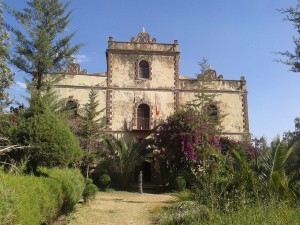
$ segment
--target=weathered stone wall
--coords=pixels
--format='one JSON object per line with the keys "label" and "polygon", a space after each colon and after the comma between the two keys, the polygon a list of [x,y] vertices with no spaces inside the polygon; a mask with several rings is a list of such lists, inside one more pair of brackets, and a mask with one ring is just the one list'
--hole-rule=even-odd
{"label": "weathered stone wall", "polygon": [[[92,87],[98,91],[98,98],[100,105],[98,110],[106,109],[103,114],[106,116],[107,126],[107,130],[118,136],[125,136],[128,140],[134,136],[145,137],[151,133],[151,131],[139,131],[136,123],[137,109],[140,104],[147,104],[150,109],[150,128],[153,128],[159,120],[164,120],[178,108],[194,98],[197,87],[197,79],[190,78],[179,76],[179,52],[177,40],[172,44],[158,44],[155,39],[151,39],[147,33],[140,33],[137,39],[132,38],[130,42],[114,42],[111,37],[108,42],[107,57],[107,64],[108,68],[106,73],[88,75],[86,70],[80,72],[80,66],[74,63],[63,72],[67,74],[64,80],[60,81],[56,86],[59,94],[65,99],[71,97],[79,102],[82,108],[88,101],[88,95]],[[209,81],[205,81],[205,85],[208,92],[216,94],[215,101],[218,102],[218,113],[223,117],[221,126],[225,129],[223,134],[240,140],[249,134],[246,81],[242,76],[240,80],[224,80],[222,75],[217,76],[216,71],[210,69],[202,75]],[[149,63],[149,79],[139,78],[139,63],[142,59]]]}
{"label": "weathered stone wall", "polygon": [[[71,75],[67,74],[69,75],[65,75],[65,78],[56,84],[56,90],[59,96],[67,101],[70,99],[74,100],[79,103],[79,107],[82,109],[89,99],[89,94],[91,89],[94,88],[97,92],[99,104],[98,111],[101,111],[106,108],[106,76],[102,75],[75,74]],[[100,116],[103,117],[105,116],[105,109]]]}

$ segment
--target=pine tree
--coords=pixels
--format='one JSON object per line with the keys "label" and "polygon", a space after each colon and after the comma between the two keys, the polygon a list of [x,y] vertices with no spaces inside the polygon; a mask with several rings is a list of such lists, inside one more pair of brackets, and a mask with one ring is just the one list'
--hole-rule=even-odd
{"label": "pine tree", "polygon": [[82,119],[82,123],[81,128],[79,132],[79,137],[82,147],[85,151],[83,161],[86,171],[86,177],[89,177],[89,172],[90,164],[94,162],[96,159],[95,151],[99,150],[99,147],[101,140],[104,128],[103,119],[104,118],[100,117],[103,110],[99,111],[98,112],[99,102],[97,99],[98,95],[96,90],[91,89],[89,96],[89,102],[85,105],[83,114]]}
{"label": "pine tree", "polygon": [[62,76],[57,76],[57,75],[61,68],[72,60],[73,55],[77,52],[82,45],[78,44],[71,47],[71,41],[75,34],[75,32],[67,35],[63,35],[71,19],[71,12],[67,10],[70,2],[65,4],[58,0],[32,0],[27,2],[27,8],[24,8],[23,11],[12,10],[12,13],[23,30],[11,26],[12,33],[16,36],[16,45],[10,61],[18,68],[31,76],[31,84],[29,86],[31,97],[31,104],[38,100],[43,90],[48,89],[46,88]]}
{"label": "pine tree", "polygon": [[9,67],[8,68],[7,59],[9,54],[10,38],[9,33],[5,30],[4,26],[4,22],[3,11],[4,1],[2,0],[0,2],[0,112],[2,112],[8,104],[9,102],[9,95],[6,91],[7,88],[13,83],[14,79],[14,75]]}
{"label": "pine tree", "polygon": [[279,59],[277,61],[281,62],[290,66],[291,67],[291,71],[296,72],[300,72],[300,36],[299,38],[300,30],[300,0],[297,0],[297,6],[288,8],[279,10],[279,11],[287,16],[283,19],[286,21],[290,21],[293,25],[297,31],[298,35],[298,37],[293,37],[293,41],[295,46],[295,48],[294,52],[287,51],[277,53],[287,58],[285,60]]}
{"label": "pine tree", "polygon": [[201,132],[200,137],[202,145],[204,144],[204,135],[206,136],[217,135],[221,132],[222,128],[221,126],[221,122],[224,116],[218,109],[218,105],[220,102],[216,100],[217,94],[211,91],[209,86],[214,78],[208,78],[206,74],[208,72],[213,72],[206,58],[203,58],[201,62],[199,62],[200,68],[200,74],[197,75],[197,85],[196,89],[195,98],[186,105],[194,113],[198,120],[198,124],[194,124],[196,125],[201,124],[201,126],[205,126],[205,132]]}

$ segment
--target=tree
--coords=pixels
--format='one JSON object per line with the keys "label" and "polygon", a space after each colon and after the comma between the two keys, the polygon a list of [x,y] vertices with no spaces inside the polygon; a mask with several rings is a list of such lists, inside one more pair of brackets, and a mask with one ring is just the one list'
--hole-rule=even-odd
{"label": "tree", "polygon": [[[296,72],[300,72],[300,38],[299,36],[297,37],[293,37],[293,41],[295,46],[295,48],[294,52],[287,51],[277,53],[287,58],[288,59],[284,60],[279,59],[278,61],[288,65],[291,67],[291,71]],[[296,29],[298,34],[300,34],[300,0],[296,1],[298,2],[296,6],[284,9],[282,9],[279,11],[287,16],[283,19],[286,21],[290,21]]]}
{"label": "tree", "polygon": [[206,156],[206,149],[209,146],[213,146],[219,150],[220,150],[219,142],[214,132],[210,131],[207,124],[200,120],[199,113],[195,108],[190,107],[186,107],[175,111],[175,113],[168,117],[166,121],[160,124],[154,134],[155,146],[158,150],[156,156],[160,163],[161,175],[164,182],[167,182],[171,178],[170,175],[177,175],[178,172],[185,171],[189,172],[193,169],[197,168],[201,163],[202,159]]}
{"label": "tree", "polygon": [[16,45],[10,61],[19,69],[30,75],[32,79],[29,88],[31,96],[31,104],[39,100],[42,91],[54,82],[59,78],[57,75],[60,69],[63,66],[72,59],[74,55],[82,45],[78,44],[71,47],[71,41],[75,34],[74,32],[65,36],[62,36],[66,29],[71,19],[71,12],[66,10],[71,2],[65,4],[57,0],[32,0],[27,2],[27,8],[22,11],[13,10],[12,13],[23,29],[20,29],[9,27],[16,38]]}
{"label": "tree", "polygon": [[[197,75],[197,87],[194,99],[187,104],[189,108],[190,106],[194,111],[195,116],[198,118],[198,124],[205,124],[207,132],[208,132],[212,135],[217,135],[222,131],[221,123],[224,116],[218,109],[218,105],[220,102],[216,100],[217,94],[212,92],[209,87],[209,83],[215,78],[210,76],[215,76],[215,71],[212,70],[210,64],[209,66],[208,61],[205,57],[199,63],[201,73]],[[202,145],[203,147],[204,141],[202,136],[203,132],[200,137]]]}
{"label": "tree", "polygon": [[157,155],[156,155],[160,163],[161,174],[165,183],[171,178],[170,175],[175,175],[183,170],[189,172],[199,166],[206,153],[206,148],[211,145],[220,150],[218,136],[221,131],[221,121],[223,117],[218,110],[217,106],[218,102],[215,98],[216,94],[211,92],[209,88],[209,84],[211,80],[210,74],[215,72],[209,67],[207,59],[204,58],[199,64],[201,72],[197,77],[197,90],[195,94],[195,98],[189,102],[183,107],[167,118],[167,120],[159,125],[154,136],[156,148],[159,150]]}
{"label": "tree", "polygon": [[89,173],[90,164],[94,162],[96,158],[95,151],[98,150],[101,144],[104,126],[103,122],[103,118],[100,116],[103,110],[99,111],[97,110],[99,105],[99,101],[97,99],[98,96],[96,91],[92,88],[89,94],[89,102],[85,105],[83,115],[81,119],[82,123],[77,133],[82,147],[85,151],[83,159],[83,163],[86,168],[86,176],[88,179]]}
{"label": "tree", "polygon": [[0,112],[2,112],[8,104],[9,100],[9,95],[6,91],[7,88],[13,83],[14,79],[14,75],[11,70],[8,66],[7,61],[9,55],[10,39],[9,33],[5,30],[4,24],[3,9],[4,2],[1,0],[0,3]]}

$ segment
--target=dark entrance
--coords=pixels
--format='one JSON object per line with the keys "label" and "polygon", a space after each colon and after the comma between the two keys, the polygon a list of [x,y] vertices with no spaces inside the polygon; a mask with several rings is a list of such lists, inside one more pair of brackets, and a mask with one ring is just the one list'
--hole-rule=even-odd
{"label": "dark entrance", "polygon": [[148,105],[146,104],[141,104],[138,106],[137,113],[137,129],[140,130],[149,130],[150,114],[150,109]]}
{"label": "dark entrance", "polygon": [[139,172],[142,171],[143,173],[143,183],[147,182],[145,183],[151,182],[151,162],[145,161],[143,162],[142,162],[140,166],[136,167],[135,172],[135,177],[137,182],[138,180]]}
{"label": "dark entrance", "polygon": [[142,164],[143,178],[144,182],[151,182],[151,163],[146,161],[145,160]]}

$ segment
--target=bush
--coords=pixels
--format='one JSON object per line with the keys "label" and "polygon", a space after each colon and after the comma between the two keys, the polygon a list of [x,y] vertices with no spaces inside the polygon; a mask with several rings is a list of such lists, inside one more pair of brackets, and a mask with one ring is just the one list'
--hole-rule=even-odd
{"label": "bush", "polygon": [[0,199],[0,224],[28,224],[37,225],[45,223],[46,224],[52,222],[59,212],[62,202],[62,194],[60,186],[57,181],[43,177],[40,178],[32,176],[19,176],[8,174],[2,175],[5,180],[1,180],[2,191]]}
{"label": "bush", "polygon": [[47,176],[56,180],[61,184],[64,197],[64,201],[62,207],[62,211],[64,212],[72,211],[75,205],[81,198],[82,197],[85,186],[84,178],[78,169],[61,169],[55,168],[49,169],[43,168],[39,170],[47,175]]}
{"label": "bush", "polygon": [[104,174],[100,176],[99,179],[99,186],[101,189],[102,190],[106,190],[108,187],[109,189],[109,187],[111,183],[111,179],[109,175],[108,174]]}
{"label": "bush", "polygon": [[87,203],[90,199],[95,198],[96,194],[98,191],[98,187],[95,185],[94,185],[92,180],[90,179],[86,179],[85,182],[85,188],[83,194],[83,198],[85,203]]}
{"label": "bush", "polygon": [[172,180],[170,186],[171,184],[171,189],[173,190],[180,191],[184,190],[186,186],[186,181],[183,176],[177,176],[176,178]]}
{"label": "bush", "polygon": [[84,179],[78,170],[60,169],[41,169],[48,177],[43,176],[37,177],[30,175],[25,176],[9,174],[6,174],[0,171],[0,224],[6,225],[11,224],[28,224],[32,225],[51,224],[58,215],[62,212],[61,210],[71,209],[81,197],[84,185]]}
{"label": "bush", "polygon": [[45,110],[45,112],[29,118],[23,118],[18,125],[13,126],[9,131],[8,134],[14,143],[22,145],[28,145],[32,146],[29,153],[32,165],[35,169],[37,166],[56,167],[56,166],[65,167],[71,165],[79,161],[82,155],[82,151],[78,141],[65,122],[60,119],[54,114],[48,110]]}

